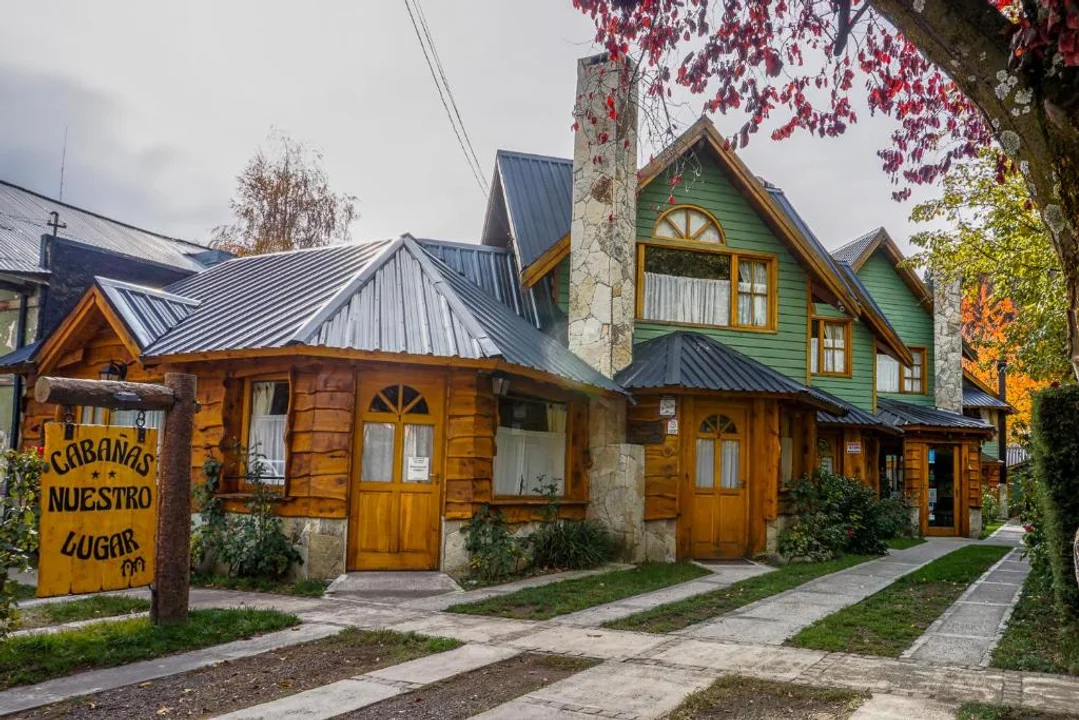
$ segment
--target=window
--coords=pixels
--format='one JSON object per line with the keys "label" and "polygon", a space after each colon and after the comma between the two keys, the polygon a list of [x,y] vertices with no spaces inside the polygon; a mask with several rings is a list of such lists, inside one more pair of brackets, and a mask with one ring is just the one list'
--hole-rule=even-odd
{"label": "window", "polygon": [[[703,420],[698,429],[696,444],[696,473],[695,484],[698,489],[713,489],[718,474],[720,488],[730,490],[742,487],[740,468],[740,440],[736,424],[726,415],[711,415]],[[715,465],[717,451],[719,455],[719,466]]]}
{"label": "window", "polygon": [[525,496],[542,494],[545,486],[553,485],[557,496],[564,495],[565,489],[568,412],[565,404],[533,399],[508,397],[500,400],[496,436],[496,452],[493,469],[494,479],[494,495],[499,496]]}
{"label": "window", "polygon": [[926,378],[926,357],[927,353],[925,348],[911,348],[914,361],[913,365],[909,367],[900,364],[896,359],[884,354],[877,354],[877,392],[913,394],[923,394],[927,393]]}
{"label": "window", "polygon": [[877,388],[878,392],[898,393],[900,386],[899,382],[900,372],[900,365],[896,359],[884,354],[877,354],[876,358],[877,362]]}
{"label": "window", "polygon": [[[111,410],[100,407],[82,406],[80,414],[80,423],[128,427],[136,427],[139,410]],[[162,428],[164,421],[164,411],[159,410],[145,411],[144,428]]]}
{"label": "window", "polygon": [[926,349],[916,349],[912,348],[912,353],[914,362],[912,366],[903,368],[903,379],[902,392],[914,394],[925,394],[925,381],[924,374]]}
{"label": "window", "polygon": [[247,421],[248,475],[254,475],[256,466],[260,471],[261,479],[268,484],[283,485],[285,477],[286,451],[285,437],[289,402],[289,384],[287,380],[261,380],[250,382],[249,388]]}
{"label": "window", "polygon": [[813,374],[850,376],[851,372],[850,363],[850,322],[843,320],[837,321],[816,319],[812,321],[811,354],[811,370]]}
{"label": "window", "polygon": [[792,420],[789,415],[783,414],[780,421],[781,428],[780,451],[780,477],[781,481],[784,485],[793,480],[794,441],[792,424]]}
{"label": "window", "polygon": [[684,206],[667,211],[657,221],[651,240],[640,243],[638,316],[642,319],[685,324],[724,327],[769,329],[773,322],[774,262],[772,258],[743,255],[725,251],[723,231],[710,215],[696,208]]}
{"label": "window", "polygon": [[[399,384],[385,387],[375,394],[368,406],[362,430],[363,436],[360,482],[391,483],[395,482],[428,484],[432,482],[432,472],[435,442],[435,430],[427,401],[418,390],[408,385]],[[399,449],[396,444],[398,436],[403,440]]]}

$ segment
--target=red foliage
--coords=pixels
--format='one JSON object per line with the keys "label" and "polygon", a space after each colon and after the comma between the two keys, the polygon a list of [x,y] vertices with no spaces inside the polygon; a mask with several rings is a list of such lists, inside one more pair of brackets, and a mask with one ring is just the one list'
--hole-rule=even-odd
{"label": "red foliage", "polygon": [[[799,129],[823,136],[837,136],[858,119],[851,102],[852,92],[864,93],[871,113],[884,113],[900,122],[889,147],[878,152],[886,172],[912,183],[932,183],[958,159],[971,157],[991,140],[992,132],[977,109],[942,70],[930,63],[912,43],[870,10],[861,15],[843,50],[836,56],[837,23],[841,15],[838,0],[610,0],[573,0],[574,6],[592,17],[597,27],[596,41],[615,57],[626,56],[634,46],[640,63],[650,70],[643,75],[645,98],[661,101],[671,96],[673,84],[705,96],[705,110],[724,114],[737,109],[749,117],[736,134],[736,142],[744,147],[766,119],[778,122],[771,138],[784,140]],[[1029,52],[1044,60],[1058,54],[1066,65],[1079,64],[1079,0],[1034,0],[1044,9],[1033,22],[1024,12],[1021,0],[987,0],[1016,22],[1013,43],[1017,63]],[[867,0],[851,0],[849,10],[857,16]],[[899,199],[909,195],[908,187],[895,193]]]}

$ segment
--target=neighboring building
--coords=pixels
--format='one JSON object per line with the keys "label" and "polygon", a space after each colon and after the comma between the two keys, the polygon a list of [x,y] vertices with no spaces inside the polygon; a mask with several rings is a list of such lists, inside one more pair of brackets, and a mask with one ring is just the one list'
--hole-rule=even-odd
{"label": "neighboring building", "polygon": [[[499,507],[513,524],[538,521],[546,510],[541,485],[553,485],[562,517],[594,517],[613,529],[629,560],[751,556],[774,551],[787,507],[783,483],[823,466],[858,478],[881,493],[902,492],[913,500],[926,534],[976,535],[980,530],[981,448],[995,428],[964,414],[958,294],[940,286],[933,294],[906,266],[887,234],[879,230],[830,255],[778,189],[762,182],[729,150],[712,124],[703,118],[646,167],[637,168],[635,107],[621,69],[600,57],[580,61],[576,98],[593,98],[596,108],[583,107],[573,160],[499,152],[480,246],[411,238],[234,259],[156,291],[100,277],[25,368],[26,373],[92,377],[106,361],[129,364],[131,379],[154,380],[169,370],[195,373],[199,383],[193,479],[208,454],[224,459],[227,508],[240,511],[249,480],[235,444],[260,447],[271,482],[282,494],[277,510],[302,537],[306,574],[327,578],[346,570],[461,568],[468,562],[460,529],[484,504]],[[59,410],[31,403],[25,425],[26,443],[36,443]]]}
{"label": "neighboring building", "polygon": [[[171,284],[229,256],[204,246],[154,233],[52,199],[0,180],[0,357],[0,373],[16,370],[32,355],[40,338],[46,337],[56,328],[90,286],[96,274],[156,287]],[[18,440],[10,432],[18,423],[12,398],[22,394],[14,374],[0,375],[0,443],[4,448]]]}

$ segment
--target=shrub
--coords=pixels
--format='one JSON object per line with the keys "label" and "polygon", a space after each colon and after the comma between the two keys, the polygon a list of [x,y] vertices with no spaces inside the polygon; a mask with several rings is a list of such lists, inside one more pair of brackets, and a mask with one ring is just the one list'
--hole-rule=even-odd
{"label": "shrub", "polygon": [[532,555],[535,566],[542,568],[581,569],[595,567],[606,562],[613,556],[614,546],[611,534],[603,524],[596,520],[558,520],[542,524],[529,538],[532,550]]}
{"label": "shrub", "polygon": [[193,569],[199,572],[211,573],[218,560],[222,558],[224,545],[228,532],[228,523],[223,502],[217,494],[221,488],[222,463],[214,457],[208,457],[203,464],[204,481],[193,489],[194,504],[200,515],[200,522],[192,526],[191,560]]}
{"label": "shrub", "polygon": [[1001,506],[998,492],[983,484],[982,491],[982,519],[983,525],[992,522],[998,522],[1001,518]]}
{"label": "shrub", "polygon": [[1031,564],[1031,574],[1047,588],[1051,583],[1051,571],[1045,537],[1044,526],[1040,510],[1042,502],[1040,496],[1042,489],[1035,474],[1027,467],[1013,475],[1013,484],[1017,491],[1015,495],[1017,501],[1014,506],[1026,531],[1023,536],[1024,554]]}
{"label": "shrub", "polygon": [[913,505],[909,499],[904,496],[900,496],[883,498],[878,501],[876,507],[878,528],[883,538],[887,539],[899,537],[914,537],[918,534],[918,530],[914,522],[912,513]]}
{"label": "shrub", "polygon": [[1036,495],[1039,505],[1052,581],[1055,604],[1062,619],[1079,617],[1079,590],[1077,586],[1073,545],[1079,522],[1079,385],[1042,390],[1034,396],[1032,446],[1035,469],[1040,488]]}
{"label": "shrub", "polygon": [[[897,517],[899,510],[893,502],[883,510],[875,498],[873,491],[857,480],[819,469],[812,477],[804,477],[791,483],[789,488],[795,516],[793,524],[782,532],[779,539],[779,550],[784,556],[818,561],[830,559],[844,552],[860,554],[879,554],[886,550],[885,540],[903,524]],[[909,526],[909,509],[906,522]]]}
{"label": "shrub", "polygon": [[41,475],[47,465],[36,452],[21,453],[10,449],[3,454],[4,491],[0,496],[0,637],[4,636],[10,629],[17,617],[14,601],[14,588],[7,576],[10,568],[20,573],[28,570],[38,546],[38,524],[40,513],[39,497]]}
{"label": "shrub", "polygon": [[487,581],[500,580],[517,571],[528,556],[526,544],[512,534],[500,510],[483,505],[462,528],[466,540],[465,547],[469,554],[469,571],[472,576]]}

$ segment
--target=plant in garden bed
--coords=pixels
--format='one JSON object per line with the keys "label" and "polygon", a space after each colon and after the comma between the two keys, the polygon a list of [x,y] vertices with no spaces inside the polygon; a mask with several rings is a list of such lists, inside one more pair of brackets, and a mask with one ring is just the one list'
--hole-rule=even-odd
{"label": "plant in garden bed", "polygon": [[611,559],[614,552],[614,543],[610,533],[604,525],[596,520],[562,520],[558,518],[560,507],[557,496],[557,487],[553,484],[544,484],[540,477],[540,493],[549,500],[543,510],[543,523],[528,539],[534,566],[539,568],[584,569],[596,567]]}
{"label": "plant in garden bed", "polygon": [[303,579],[292,582],[275,580],[264,578],[254,578],[192,573],[191,580],[192,586],[220,589],[310,597],[322,597],[330,581],[316,579]]}
{"label": "plant in garden bed", "polygon": [[0,496],[0,639],[6,634],[18,619],[14,604],[17,595],[25,594],[8,577],[8,571],[25,572],[30,568],[30,564],[38,545],[38,524],[40,513],[39,496],[41,475],[47,465],[36,452],[21,453],[10,449],[3,454],[4,489]]}
{"label": "plant in garden bed", "polygon": [[517,572],[526,564],[528,555],[526,544],[512,533],[501,511],[485,504],[474,514],[462,528],[465,538],[465,547],[469,554],[469,571],[471,576],[487,583],[499,582]]}

